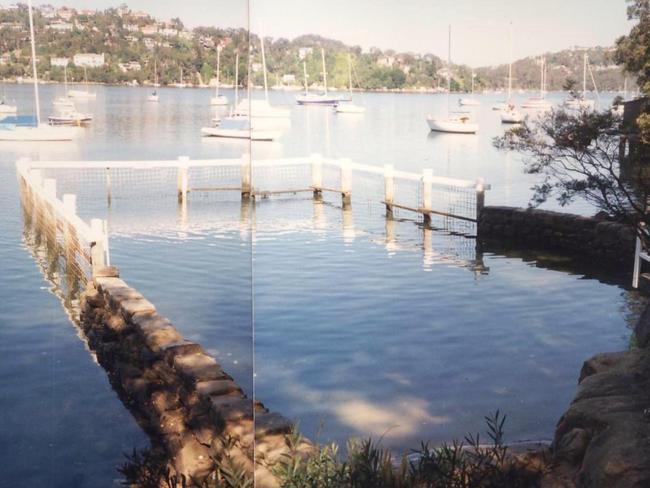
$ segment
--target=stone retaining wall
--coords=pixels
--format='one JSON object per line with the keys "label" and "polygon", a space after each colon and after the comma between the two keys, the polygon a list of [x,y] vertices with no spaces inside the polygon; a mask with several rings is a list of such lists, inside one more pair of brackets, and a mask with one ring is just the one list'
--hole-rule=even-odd
{"label": "stone retaining wall", "polygon": [[[138,420],[148,434],[166,451],[172,472],[200,480],[212,475],[217,467],[226,463],[245,469],[251,478],[255,473],[256,487],[278,486],[269,468],[286,450],[285,436],[292,430],[292,424],[280,415],[270,412],[259,402],[253,402],[221,367],[200,345],[185,339],[169,320],[157,313],[155,306],[123,281],[115,268],[105,268],[98,271],[81,297],[81,325],[97,358],[126,398],[130,408],[138,413]],[[304,440],[303,449],[308,450],[310,445]]]}
{"label": "stone retaining wall", "polygon": [[633,229],[622,224],[590,217],[544,210],[497,206],[484,208],[480,216],[478,227],[478,239],[497,239],[510,241],[529,246],[536,249],[551,249],[591,258],[603,259],[612,263],[621,263],[631,267],[633,263],[635,244],[635,234]]}
{"label": "stone retaining wall", "polygon": [[636,326],[635,331],[638,347],[628,351],[598,354],[586,361],[581,370],[577,393],[570,406],[558,422],[552,447],[555,471],[561,472],[578,487],[639,488],[650,486],[650,351],[648,343],[650,335],[650,307],[647,307]]}

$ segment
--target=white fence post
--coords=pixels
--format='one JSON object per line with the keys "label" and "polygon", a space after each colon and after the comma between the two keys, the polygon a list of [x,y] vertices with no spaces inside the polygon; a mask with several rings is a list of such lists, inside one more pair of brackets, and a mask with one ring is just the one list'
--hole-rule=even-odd
{"label": "white fence post", "polygon": [[100,219],[91,219],[91,226],[94,241],[91,244],[91,261],[93,272],[97,269],[106,266],[105,254],[104,229],[104,222]]}
{"label": "white fence post", "polygon": [[188,173],[189,157],[185,156],[178,157],[179,164],[178,169],[178,203],[184,203],[186,202],[189,183]]}
{"label": "white fence post", "polygon": [[394,169],[393,165],[384,165],[384,200],[386,207],[387,211],[392,212],[392,206],[394,202]]}
{"label": "white fence post", "polygon": [[251,197],[251,174],[252,170],[251,161],[251,157],[249,153],[242,154],[241,165],[241,197],[245,199]]}
{"label": "white fence post", "polygon": [[430,212],[432,209],[432,185],[433,173],[432,169],[423,169],[421,182],[422,186],[421,191],[421,209],[425,222],[430,222],[431,218]]}
{"label": "white fence post", "polygon": [[322,192],[322,156],[319,154],[312,154],[310,158],[312,162],[311,165],[311,186],[313,189],[313,193],[314,197],[320,196]]}
{"label": "white fence post", "polygon": [[342,200],[343,204],[349,204],[351,201],[351,192],[352,176],[351,161],[348,159],[341,159],[340,162],[340,174],[341,186],[340,190],[342,195]]}
{"label": "white fence post", "polygon": [[476,187],[475,185],[476,193],[476,221],[478,222],[483,211],[485,204],[485,184],[483,178],[478,178],[476,181]]}

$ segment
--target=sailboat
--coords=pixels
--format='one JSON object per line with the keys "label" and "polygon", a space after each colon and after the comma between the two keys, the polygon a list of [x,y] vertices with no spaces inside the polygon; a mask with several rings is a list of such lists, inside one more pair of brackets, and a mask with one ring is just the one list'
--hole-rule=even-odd
{"label": "sailboat", "polygon": [[148,96],[147,101],[150,102],[155,102],[153,103],[159,102],[159,96],[156,89],[159,85],[158,83],[157,68],[157,61],[155,57],[154,59],[154,89],[152,93]]}
{"label": "sailboat", "polygon": [[541,80],[540,83],[540,97],[532,97],[525,101],[521,106],[526,109],[541,110],[548,110],[552,107],[552,103],[546,100],[545,97],[546,89],[545,91],[546,77],[546,64],[545,59],[546,58],[542,57],[540,63]]}
{"label": "sailboat", "polygon": [[[227,117],[220,121],[217,121],[218,125],[214,127],[205,127],[201,129],[202,136],[237,139],[245,139],[253,141],[272,141],[280,136],[280,132],[271,130],[257,130],[253,128],[250,122],[250,117],[243,115],[237,115],[231,114],[231,116]],[[237,106],[238,100],[238,89],[239,83],[238,78],[239,56],[237,53],[235,65],[235,106]]]}
{"label": "sailboat", "polygon": [[240,102],[235,104],[235,109],[233,115],[238,116],[250,116],[254,118],[286,118],[290,117],[290,110],[271,106],[269,100],[266,61],[265,53],[264,36],[260,36],[262,60],[262,64],[265,99],[259,99],[245,98]]}
{"label": "sailboat", "polygon": [[183,68],[184,67],[180,66],[180,81],[175,86],[178,88],[185,88],[187,85],[184,83],[183,78]]}
{"label": "sailboat", "polygon": [[[338,103],[333,110],[337,113],[348,113],[359,114],[365,112],[365,107],[364,107],[350,103]],[[351,55],[352,54],[348,53],[349,75],[349,98],[351,103],[352,97],[353,92],[352,85],[352,62]]]}
{"label": "sailboat", "polygon": [[217,70],[216,83],[215,96],[211,98],[210,103],[213,106],[219,106],[228,105],[228,99],[223,95],[219,95],[220,75],[220,57],[221,47],[217,47]]}
{"label": "sailboat", "polygon": [[447,73],[447,114],[446,118],[437,117],[435,118],[430,115],[427,118],[427,122],[431,131],[452,133],[475,134],[478,130],[478,124],[471,121],[470,117],[466,115],[454,116],[450,116],[449,103],[449,98],[451,90],[451,26],[449,26],[448,54]]}
{"label": "sailboat", "polygon": [[565,101],[565,106],[569,109],[575,110],[586,109],[593,109],[595,105],[595,101],[592,99],[587,99],[586,79],[587,75],[588,63],[588,55],[585,51],[583,58],[583,86],[582,93],[581,97],[575,98],[571,98]]}
{"label": "sailboat", "polygon": [[511,98],[512,90],[512,71],[513,47],[512,24],[510,25],[510,50],[509,61],[508,80],[507,103],[507,107],[500,115],[502,123],[511,124],[521,123],[525,117],[517,110]]}
{"label": "sailboat", "polygon": [[56,97],[53,102],[53,107],[61,109],[74,109],[74,104],[72,100],[70,100],[68,92],[67,75],[67,63],[64,67],[64,85],[65,95],[62,97]]}
{"label": "sailboat", "polygon": [[[85,90],[78,89],[68,90],[68,97],[76,99],[85,100],[92,100],[96,99],[96,93],[89,92],[87,89]],[[87,69],[84,65],[84,73],[85,85],[88,86]]]}
{"label": "sailboat", "polygon": [[476,75],[473,70],[471,76],[472,77],[471,86],[471,93],[469,98],[460,98],[459,101],[459,105],[462,106],[480,106],[480,102],[474,98],[474,87]]}
{"label": "sailboat", "polygon": [[37,72],[36,63],[36,54],[33,15],[31,0],[28,0],[28,12],[30,32],[32,63],[34,93],[35,101],[35,124],[29,125],[22,125],[21,117],[14,117],[15,120],[7,122],[6,118],[0,126],[0,141],[46,141],[50,142],[59,141],[68,141],[73,139],[76,133],[76,129],[69,127],[55,127],[45,124],[41,124],[40,117],[40,109]]}
{"label": "sailboat", "polygon": [[321,48],[322,65],[324,85],[324,92],[319,94],[311,94],[308,90],[308,86],[306,68],[306,64],[303,60],[303,66],[305,85],[305,94],[296,96],[297,103],[301,105],[311,104],[328,105],[333,105],[339,102],[340,98],[337,96],[328,94],[327,87],[327,74],[325,62],[324,49]]}

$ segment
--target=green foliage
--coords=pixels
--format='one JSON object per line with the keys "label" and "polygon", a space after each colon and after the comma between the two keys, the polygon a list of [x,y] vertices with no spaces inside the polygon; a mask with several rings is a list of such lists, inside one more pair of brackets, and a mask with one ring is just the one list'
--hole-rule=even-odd
{"label": "green foliage", "polygon": [[[180,36],[145,35],[138,31],[127,30],[126,25],[145,26],[154,19],[122,18],[114,8],[93,14],[76,16],[73,20],[75,27],[70,32],[57,32],[47,28],[47,21],[37,9],[35,15],[39,77],[46,80],[63,81],[62,71],[50,68],[50,57],[71,57],[77,52],[107,53],[107,67],[87,72],[90,82],[123,83],[134,79],[141,83],[154,80],[154,58],[158,65],[160,84],[178,83],[181,66],[186,82],[197,83],[199,74],[205,84],[216,71],[216,46],[221,43],[221,81],[233,84],[235,52],[240,52],[240,83],[247,84],[249,43],[252,63],[261,61],[260,38],[244,29],[201,27],[193,28],[191,41]],[[337,41],[314,35],[305,35],[292,40],[283,38],[265,39],[267,66],[271,83],[286,74],[293,74],[299,84],[303,84],[303,67],[298,55],[300,48],[313,48],[306,58],[309,85],[323,82],[320,48],[325,48],[329,87],[348,87],[348,53],[353,56],[353,86],[368,89],[433,88],[446,85],[446,80],[438,75],[444,63],[432,54],[417,55],[373,48],[364,53],[359,46],[349,46]],[[30,56],[26,9],[24,5],[15,10],[0,10],[0,22],[19,22],[23,30],[0,29],[0,53],[11,53],[11,62],[0,67],[0,77],[7,78],[29,75]],[[507,66],[476,69],[476,90],[505,87]],[[539,70],[535,59],[527,58],[514,64],[518,87],[535,89],[539,84]],[[548,56],[549,66],[566,66],[569,76],[581,71],[581,53],[562,51]],[[620,70],[595,70],[599,87],[603,89],[617,89],[623,84]],[[452,90],[469,91],[472,71],[468,66],[453,65]],[[604,48],[589,49],[590,60],[594,65],[609,66],[613,63],[612,54]],[[549,69],[549,89],[559,89],[564,81],[565,71]],[[122,73],[116,64],[137,61],[142,65],[142,71]],[[180,19],[173,19],[170,23],[175,29],[184,29]],[[257,72],[252,81],[258,85],[262,83],[262,74]],[[80,72],[69,73],[76,80],[80,80]],[[446,46],[434,46],[438,50],[443,51]]]}
{"label": "green foliage", "polygon": [[525,469],[509,456],[503,441],[503,429],[506,418],[497,411],[492,417],[486,417],[490,445],[482,445],[478,434],[467,436],[464,442],[456,442],[432,449],[426,442],[408,455],[402,456],[400,462],[396,464],[390,451],[369,440],[349,442],[347,458],[339,457],[337,444],[314,447],[313,452],[306,456],[299,453],[296,448],[300,443],[299,435],[294,433],[286,438],[289,452],[274,470],[283,488],[522,488],[537,487],[542,473]]}
{"label": "green foliage", "polygon": [[637,76],[637,82],[642,91],[646,94],[650,94],[650,0],[627,0],[629,5],[628,8],[628,15],[629,19],[638,21],[629,34],[618,39],[616,45],[617,48],[615,58],[618,63],[622,64],[627,72]]}

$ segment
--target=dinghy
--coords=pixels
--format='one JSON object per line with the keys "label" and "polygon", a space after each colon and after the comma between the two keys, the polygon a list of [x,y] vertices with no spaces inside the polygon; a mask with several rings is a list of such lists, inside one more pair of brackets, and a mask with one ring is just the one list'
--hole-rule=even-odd
{"label": "dinghy", "polygon": [[[360,106],[352,103],[353,90],[352,81],[352,64],[351,55],[352,54],[348,53],[349,77],[349,102],[345,101],[345,103],[337,103],[334,109],[335,113],[361,114],[365,112],[365,107]],[[341,102],[344,102],[342,99]]]}

